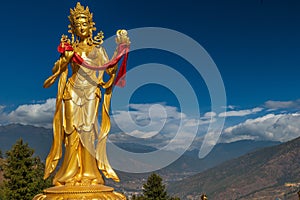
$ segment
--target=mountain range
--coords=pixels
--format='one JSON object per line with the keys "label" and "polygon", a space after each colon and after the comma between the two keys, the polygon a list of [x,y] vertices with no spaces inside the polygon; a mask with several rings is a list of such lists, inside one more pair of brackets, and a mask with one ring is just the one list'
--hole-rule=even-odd
{"label": "mountain range", "polygon": [[[278,142],[245,140],[229,143],[225,143],[217,144],[209,154],[203,159],[198,159],[198,154],[199,150],[195,149],[185,152],[180,158],[170,165],[156,172],[161,175],[168,188],[168,192],[173,195],[179,196],[183,199],[190,199],[197,198],[203,192],[207,193],[210,199],[254,199],[260,195],[274,193],[281,197],[286,197],[288,192],[293,195],[295,191],[286,191],[285,183],[300,181],[296,172],[299,172],[300,166],[293,162],[299,162],[299,158],[295,157],[299,152],[300,139],[282,144]],[[38,127],[16,124],[10,124],[12,125],[0,126],[0,149],[4,152],[10,149],[13,144],[21,137],[29,146],[35,150],[35,154],[45,160],[47,153],[49,152],[52,141],[52,130]],[[118,174],[122,182],[117,183],[107,180],[107,184],[111,185],[120,191],[138,192],[142,190],[143,183],[145,183],[149,173],[140,174],[136,173],[127,173],[119,171]],[[141,144],[123,143],[114,143],[118,146],[128,151],[137,153],[150,152],[158,149]]]}
{"label": "mountain range", "polygon": [[220,199],[224,200],[241,199],[261,199],[268,200],[283,199],[294,200],[298,199],[296,192],[299,190],[300,182],[300,137],[293,140],[279,145],[261,149],[247,154],[238,158],[230,160],[210,169],[169,185],[168,190],[172,195],[176,195],[184,199],[195,198],[202,193],[206,193],[210,199]]}
{"label": "mountain range", "polygon": [[52,141],[52,131],[53,130],[40,127],[30,126],[31,125],[12,124],[8,124],[10,125],[0,126],[0,148],[4,155],[6,151],[7,151],[11,149],[12,145],[16,143],[17,140],[21,138],[26,142],[30,145],[29,146],[35,150],[35,155],[39,156],[42,160],[45,160],[46,156],[48,153],[50,149]]}
{"label": "mountain range", "polygon": [[[223,162],[240,156],[257,149],[264,147],[271,146],[279,144],[279,142],[269,141],[263,141],[244,140],[230,143],[221,143],[216,145],[212,150],[205,158],[201,159],[198,158],[198,154],[199,150],[195,149],[187,151],[177,160],[171,165],[165,168],[164,171],[173,172],[183,171],[188,172],[199,172],[217,165]],[[27,125],[15,124],[11,124],[4,126],[0,126],[0,149],[4,154],[7,150],[11,149],[12,145],[20,138],[21,138],[30,145],[29,146],[35,150],[35,154],[44,161],[50,149],[52,141],[52,130],[44,128]],[[135,144],[123,142],[121,143],[113,143],[121,148],[130,152],[139,153],[144,153],[153,151],[157,150],[156,148],[149,146],[141,144]]]}

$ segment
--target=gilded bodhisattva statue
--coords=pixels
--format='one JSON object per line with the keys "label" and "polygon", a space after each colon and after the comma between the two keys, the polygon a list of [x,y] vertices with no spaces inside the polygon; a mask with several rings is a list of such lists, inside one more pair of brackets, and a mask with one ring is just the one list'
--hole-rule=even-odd
{"label": "gilded bodhisattva statue", "polygon": [[[111,127],[110,122],[109,111],[112,92],[114,85],[124,86],[124,81],[126,64],[130,41],[125,30],[118,30],[116,38],[117,47],[112,59],[109,59],[104,48],[102,47],[103,39],[103,33],[99,32],[95,37],[93,33],[96,29],[93,20],[93,16],[88,7],[84,8],[79,2],[76,7],[70,10],[69,22],[70,20],[69,31],[72,35],[71,39],[64,35],[62,36],[58,50],[61,55],[55,64],[52,70],[53,75],[48,78],[44,83],[44,87],[48,89],[58,78],[58,89],[56,101],[56,109],[53,121],[53,130],[54,138],[50,152],[46,160],[45,173],[44,179],[48,178],[50,174],[54,172],[62,155],[63,145],[64,147],[64,157],[59,168],[55,173],[53,181],[54,187],[45,189],[43,194],[36,195],[35,199],[126,199],[124,195],[113,191],[113,188],[104,185],[104,180],[100,172],[101,171],[106,178],[110,178],[118,182],[119,178],[110,165],[107,158],[106,151],[106,140]],[[101,117],[100,130],[98,127],[98,110],[101,110]],[[105,82],[103,79],[104,72],[108,74],[109,79]],[[68,72],[69,64],[72,71],[68,79]],[[121,67],[118,67],[118,62],[122,59]],[[101,95],[101,87],[105,92]]]}

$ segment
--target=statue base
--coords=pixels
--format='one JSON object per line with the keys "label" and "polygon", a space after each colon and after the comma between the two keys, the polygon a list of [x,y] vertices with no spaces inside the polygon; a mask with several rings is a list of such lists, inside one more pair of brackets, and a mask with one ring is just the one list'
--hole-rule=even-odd
{"label": "statue base", "polygon": [[126,198],[123,194],[115,192],[114,193],[114,188],[103,185],[92,185],[88,186],[57,186],[45,189],[43,192],[43,194],[39,194],[34,197],[33,200],[83,200],[81,199],[88,200],[126,200]]}

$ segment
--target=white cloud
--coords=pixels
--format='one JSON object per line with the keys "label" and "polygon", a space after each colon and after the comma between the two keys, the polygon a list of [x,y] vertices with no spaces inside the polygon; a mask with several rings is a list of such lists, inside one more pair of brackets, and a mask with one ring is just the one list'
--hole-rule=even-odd
{"label": "white cloud", "polygon": [[228,105],[227,108],[232,110],[236,108],[236,106],[232,105]]}
{"label": "white cloud", "polygon": [[54,99],[49,99],[44,102],[45,103],[35,104],[27,104],[18,106],[16,109],[8,113],[4,112],[1,112],[0,116],[1,122],[2,124],[13,123],[18,123],[26,125],[31,125],[48,128],[52,128],[52,121],[55,109],[55,99],[53,98]]}
{"label": "white cloud", "polygon": [[252,109],[238,110],[234,110],[226,112],[221,113],[217,116],[222,117],[240,117],[252,114],[254,114],[263,110],[263,108],[257,107]]}
{"label": "white cloud", "polygon": [[119,129],[114,131],[117,134],[111,134],[110,139],[117,142],[121,140],[125,142],[135,142],[140,139],[143,139],[143,144],[149,144],[158,148],[166,146],[170,141],[172,145],[168,146],[167,150],[175,150],[188,148],[190,143],[192,142],[197,133],[199,125],[205,121],[190,117],[179,111],[176,107],[159,104],[129,104],[129,111],[115,111],[111,117],[114,124],[113,127],[118,126]]}
{"label": "white cloud", "polygon": [[217,114],[214,112],[207,112],[204,114],[204,118],[211,118],[216,116]]}
{"label": "white cloud", "polygon": [[264,106],[267,108],[272,109],[283,109],[296,108],[300,108],[300,99],[293,101],[276,101],[270,100],[266,102],[265,102]]}
{"label": "white cloud", "polygon": [[217,143],[219,139],[220,135],[221,132],[217,130],[211,130],[207,133],[206,134],[201,142],[201,146],[199,154],[199,158],[204,158],[212,149]]}
{"label": "white cloud", "polygon": [[5,107],[6,106],[0,105],[0,113],[2,113]]}
{"label": "white cloud", "polygon": [[267,140],[278,141],[284,142],[295,138],[300,136],[300,113],[290,113],[288,114],[268,114],[264,116],[253,119],[249,119],[237,125],[226,128],[222,137],[223,142],[230,142],[239,140],[244,139]]}
{"label": "white cloud", "polygon": [[[213,145],[216,143],[214,134],[208,133],[208,126],[215,123],[220,117],[225,117],[225,113],[206,112],[201,118],[192,117],[181,112],[176,107],[164,105],[162,102],[155,104],[129,104],[129,111],[120,110],[114,111],[111,117],[112,121],[112,130],[109,138],[117,142],[139,142],[159,148],[165,146],[172,140],[172,145],[168,148],[173,150],[185,148],[190,141],[196,141],[197,145],[203,141],[203,137],[207,134],[206,138],[206,144]],[[241,123],[226,128],[223,132],[221,142],[230,142],[245,139],[265,140],[286,141],[294,138],[300,136],[300,113],[282,113],[269,114],[253,119],[249,119]],[[1,124],[14,123],[18,123],[48,128],[52,128],[52,122],[55,109],[55,99],[53,98],[43,102],[21,105],[11,112],[5,112],[5,106],[0,105],[0,120]],[[265,114],[260,106],[252,109],[236,110],[232,110],[226,113],[227,117],[235,116],[240,117],[259,113],[260,115]],[[297,101],[281,102],[269,101],[264,104],[271,108],[283,108],[295,106]]]}
{"label": "white cloud", "polygon": [[145,131],[133,130],[132,132],[128,133],[129,135],[134,137],[141,138],[149,138],[155,136],[157,133],[157,131]]}
{"label": "white cloud", "polygon": [[222,108],[225,108],[230,110],[234,110],[237,106],[232,105],[228,105],[226,106],[222,106]]}
{"label": "white cloud", "polygon": [[[147,135],[150,137],[154,136],[155,131],[158,135],[162,129],[169,125],[170,130],[179,121],[185,119],[186,115],[180,112],[178,112],[176,107],[168,106],[160,104],[129,104],[129,111],[122,111],[124,110],[115,111],[112,117],[115,122],[119,127],[124,132],[132,136],[143,138]],[[171,120],[173,123],[169,123]],[[151,132],[152,134],[146,133]]]}
{"label": "white cloud", "polygon": [[[179,111],[176,107],[159,104],[129,104],[129,111],[120,110],[114,111],[111,117],[112,121],[112,130],[109,138],[117,142],[134,142],[147,141],[142,144],[146,144],[157,147],[164,147],[172,140],[172,145],[167,149],[172,150],[188,148],[189,142],[193,140],[197,133],[198,128],[200,124],[206,126],[210,120],[200,120],[196,118],[189,117],[185,114]],[[55,110],[55,103],[56,99],[52,98],[40,103],[25,104],[18,106],[15,110],[8,112],[0,112],[0,121],[2,125],[12,123],[18,123],[26,125],[31,125],[48,128],[52,128],[53,117]],[[5,107],[1,105],[0,110],[3,110]]]}

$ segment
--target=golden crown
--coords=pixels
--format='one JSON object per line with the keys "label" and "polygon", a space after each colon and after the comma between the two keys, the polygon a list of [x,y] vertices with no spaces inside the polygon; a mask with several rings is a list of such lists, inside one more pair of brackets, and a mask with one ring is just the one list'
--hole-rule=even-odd
{"label": "golden crown", "polygon": [[83,17],[87,17],[89,21],[92,21],[93,15],[94,14],[90,13],[88,6],[85,8],[79,3],[81,2],[77,2],[76,7],[73,9],[75,10],[71,9],[70,10],[70,14],[69,18],[71,22],[73,22],[81,16]]}
{"label": "golden crown", "polygon": [[[76,7],[74,9],[70,9],[70,16],[68,17],[71,23],[69,27],[70,29],[74,28],[74,23],[75,25],[76,20],[82,17],[87,18],[89,22],[91,27],[94,27],[95,23],[93,21],[93,15],[90,11],[87,5],[85,9],[80,3],[81,2],[77,2]],[[72,31],[71,29],[69,32]],[[95,28],[92,29],[95,30]]]}

